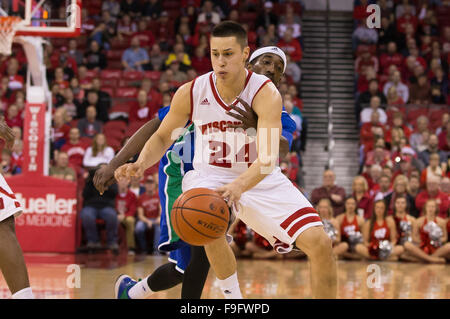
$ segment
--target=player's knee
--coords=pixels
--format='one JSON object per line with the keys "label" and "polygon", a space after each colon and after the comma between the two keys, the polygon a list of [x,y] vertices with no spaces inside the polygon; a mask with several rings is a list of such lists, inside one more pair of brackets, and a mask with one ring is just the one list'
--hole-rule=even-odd
{"label": "player's knee", "polygon": [[324,232],[323,227],[314,227],[305,231],[304,236],[300,235],[297,239],[297,246],[301,249],[307,254],[309,258],[327,258],[333,255],[332,242],[328,235]]}

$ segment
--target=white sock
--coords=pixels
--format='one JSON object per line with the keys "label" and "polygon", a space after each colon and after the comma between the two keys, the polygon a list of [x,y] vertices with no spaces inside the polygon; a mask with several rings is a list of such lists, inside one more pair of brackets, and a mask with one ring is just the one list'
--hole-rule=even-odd
{"label": "white sock", "polygon": [[241,299],[243,298],[241,293],[237,276],[237,272],[234,273],[234,274],[223,280],[217,279],[224,295],[225,299]]}
{"label": "white sock", "polygon": [[140,281],[128,291],[128,293],[131,299],[145,299],[149,297],[149,296],[153,294],[153,292],[148,285],[147,280],[148,277]]}
{"label": "white sock", "polygon": [[27,287],[13,294],[11,298],[14,299],[35,299],[35,298],[32,291],[31,287]]}

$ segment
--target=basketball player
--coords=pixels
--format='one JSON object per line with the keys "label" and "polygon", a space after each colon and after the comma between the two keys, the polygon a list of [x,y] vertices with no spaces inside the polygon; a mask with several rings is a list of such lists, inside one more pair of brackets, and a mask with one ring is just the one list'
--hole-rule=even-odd
{"label": "basketball player", "polygon": [[[147,292],[142,289],[132,288],[129,293],[134,298],[146,298],[153,292],[168,289],[183,281],[182,292],[182,298],[200,298],[203,287],[209,268],[209,264],[204,253],[204,247],[190,247],[179,239],[171,227],[170,218],[170,210],[175,199],[182,193],[181,186],[183,174],[192,169],[193,151],[189,159],[185,162],[181,153],[186,143],[190,144],[193,140],[193,127],[188,127],[188,132],[177,141],[175,149],[170,148],[163,157],[159,166],[159,191],[162,210],[161,219],[161,227],[162,233],[160,244],[160,250],[172,250],[170,254],[170,262],[160,267],[143,281],[139,282],[138,286],[144,286]],[[164,107],[158,113],[158,117],[150,121],[134,134],[129,141],[110,163],[96,172],[94,183],[101,194],[114,180],[114,170],[140,151],[146,142],[156,130],[170,107]],[[286,57],[283,51],[275,47],[264,47],[255,51],[250,58],[248,69],[260,74],[264,74],[268,77],[278,86],[286,67]],[[292,134],[295,129],[295,123],[284,110],[282,117],[283,132],[280,141],[280,156],[284,157],[289,150],[292,139]],[[235,113],[229,113],[241,121],[233,126],[246,129],[253,126],[256,130],[257,116],[247,104],[245,111],[238,109],[239,114]]]}
{"label": "basketball player", "polygon": [[[336,298],[336,264],[330,239],[324,231],[319,215],[307,200],[280,171],[276,164],[278,158],[282,108],[281,97],[274,84],[267,77],[245,70],[245,63],[249,56],[246,30],[240,25],[229,20],[216,25],[211,34],[210,45],[213,70],[181,86],[174,95],[170,110],[158,129],[147,142],[137,161],[120,167],[115,173],[116,180],[120,177],[142,176],[144,170],[153,165],[161,158],[173,142],[174,131],[191,119],[195,126],[195,152],[193,165],[194,169],[186,173],[183,179],[183,191],[200,187],[215,189],[233,209],[236,216],[265,238],[280,252],[290,252],[294,247],[302,250],[309,257],[312,277],[312,296],[318,298]],[[208,259],[224,291],[232,298],[240,297],[235,258],[225,236],[205,246]],[[226,123],[235,120],[228,113],[230,104],[237,106],[244,100],[258,116],[256,138],[256,144],[250,134],[227,127]]]}
{"label": "basketball player", "polygon": [[[0,175],[0,269],[11,292],[13,299],[35,299],[29,283],[28,273],[21,248],[15,233],[15,222],[14,218],[18,216],[22,213],[22,207],[6,182],[3,176]],[[12,131],[4,121],[4,119],[0,119],[0,138],[4,140],[8,148],[11,148],[14,142],[14,135]]]}

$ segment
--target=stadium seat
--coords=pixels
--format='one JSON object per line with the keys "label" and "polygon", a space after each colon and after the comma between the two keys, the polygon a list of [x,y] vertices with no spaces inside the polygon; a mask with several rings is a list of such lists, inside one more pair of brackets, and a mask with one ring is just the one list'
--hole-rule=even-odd
{"label": "stadium seat", "polygon": [[103,86],[114,88],[116,88],[118,86],[119,80],[114,78],[108,78],[106,79],[102,79],[101,82],[102,88],[103,90]]}
{"label": "stadium seat", "polygon": [[124,119],[128,119],[129,115],[129,111],[130,109],[129,105],[125,104],[115,104],[108,112],[110,121],[111,120],[116,120],[120,118]]}
{"label": "stadium seat", "polygon": [[144,77],[147,78],[151,79],[153,81],[159,81],[159,80],[161,76],[161,72],[159,71],[145,71],[144,73]]}
{"label": "stadium seat", "polygon": [[112,120],[107,122],[106,122],[103,127],[103,130],[105,133],[111,130],[118,131],[125,133],[127,128],[127,124],[124,122],[122,121],[118,121]]}
{"label": "stadium seat", "polygon": [[445,113],[450,113],[450,111],[445,108],[435,108],[430,110],[428,114],[428,117],[430,121],[430,126],[432,130],[434,130],[441,125],[442,125],[442,118]]}
{"label": "stadium seat", "polygon": [[117,38],[113,38],[115,39],[112,39],[110,45],[111,43],[111,49],[114,50],[124,50],[128,48],[129,46],[129,41],[125,39],[126,40],[121,40]]}
{"label": "stadium seat", "polygon": [[100,72],[100,76],[102,80],[105,79],[115,78],[118,79],[121,77],[122,73],[123,72],[119,69],[105,69],[107,70],[103,70]]}
{"label": "stadium seat", "polygon": [[139,71],[124,71],[122,74],[122,78],[126,80],[142,80],[144,77],[144,73]]}
{"label": "stadium seat", "polygon": [[106,56],[107,54],[108,63],[111,60],[120,60],[122,59],[123,51],[121,50],[108,50]]}
{"label": "stadium seat", "polygon": [[176,10],[180,11],[180,5],[179,1],[167,0],[163,2],[162,5],[164,9],[165,10],[169,11],[170,10]]}
{"label": "stadium seat", "polygon": [[115,69],[119,69],[123,68],[122,61],[120,60],[109,60],[108,63],[108,68]]}
{"label": "stadium seat", "polygon": [[119,87],[116,92],[115,97],[126,98],[135,98],[137,94],[138,90],[137,88],[133,87]]}
{"label": "stadium seat", "polygon": [[69,123],[71,124],[69,124],[71,128],[76,128],[78,124],[79,119],[78,121],[78,119],[74,119]]}
{"label": "stadium seat", "polygon": [[88,137],[80,137],[80,141],[83,143],[84,143],[89,146],[93,145],[92,144],[92,138]]}
{"label": "stadium seat", "polygon": [[419,116],[423,115],[427,116],[428,114],[428,108],[424,106],[416,107],[412,107],[412,106],[407,108],[407,122],[411,124],[415,127],[416,125],[416,121]]}
{"label": "stadium seat", "polygon": [[111,96],[115,95],[114,94],[115,88],[111,87],[108,87],[106,86],[101,88],[102,91],[107,93]]}
{"label": "stadium seat", "polygon": [[99,72],[96,70],[87,70],[86,73],[87,78],[90,78],[91,79],[99,76]]}
{"label": "stadium seat", "polygon": [[133,122],[129,123],[129,125],[125,134],[125,137],[129,137],[133,135],[136,131],[146,123],[145,121],[135,121],[137,122]]}

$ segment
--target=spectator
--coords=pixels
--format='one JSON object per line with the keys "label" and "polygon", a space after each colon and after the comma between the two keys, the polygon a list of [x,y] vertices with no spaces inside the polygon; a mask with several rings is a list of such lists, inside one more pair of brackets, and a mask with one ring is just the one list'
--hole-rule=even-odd
{"label": "spectator", "polygon": [[129,116],[129,122],[131,123],[139,121],[146,122],[153,118],[154,114],[158,111],[158,106],[148,102],[147,93],[143,90],[139,90],[137,98],[137,102],[131,105]]}
{"label": "spectator", "polygon": [[131,18],[134,19],[140,16],[142,8],[137,0],[124,0],[126,1],[121,1],[120,10],[121,13],[130,15]]}
{"label": "spectator", "polygon": [[57,105],[57,109],[61,109],[65,110],[66,115],[71,118],[73,119],[77,117],[77,113],[81,106],[80,102],[74,98],[74,95],[71,88],[67,87],[69,88],[64,89],[64,100],[62,105],[58,106]]}
{"label": "spectator", "polygon": [[23,163],[24,161],[23,148],[23,144],[22,140],[19,140],[15,139],[11,151],[11,166],[16,170],[16,174],[18,174],[22,172]]}
{"label": "spectator", "polygon": [[385,105],[387,102],[385,95],[379,90],[379,83],[377,79],[371,79],[368,83],[368,90],[361,93],[358,98],[356,106],[356,111],[357,119],[359,122],[361,110],[365,107],[366,107],[370,105],[370,101],[373,96],[377,96],[380,98],[381,104],[381,105]]}
{"label": "spectator", "polygon": [[86,113],[86,117],[79,120],[77,124],[77,126],[80,132],[81,137],[87,137],[92,138],[97,134],[102,132],[102,122],[96,120],[97,112],[95,106],[92,106],[92,105],[87,108]]}
{"label": "spectator", "polygon": [[160,47],[158,43],[155,43],[152,47],[151,51],[150,52],[150,68],[155,71],[162,71],[164,66],[164,62],[165,62],[167,58],[167,54],[162,53]]}
{"label": "spectator", "polygon": [[441,125],[437,128],[435,133],[438,137],[438,141],[439,140],[439,136],[441,132],[446,131],[446,126],[447,124],[450,120],[450,112],[448,113],[444,113],[441,119]]}
{"label": "spectator", "polygon": [[407,5],[406,4],[403,8],[403,13],[401,16],[397,16],[397,32],[401,34],[405,34],[406,25],[408,24],[412,26],[414,30],[414,33],[416,33],[418,25],[418,21],[417,18],[413,12],[415,11],[415,8],[411,6]]}
{"label": "spectator", "polygon": [[95,107],[97,111],[97,119],[103,122],[104,123],[108,121],[109,119],[108,111],[109,107],[109,103],[108,100],[104,99],[101,101],[99,100],[99,96],[98,92],[93,89],[87,92],[87,96],[80,109],[79,108],[78,118],[82,118],[86,116],[86,111],[89,106],[95,106]]}
{"label": "spectator", "polygon": [[432,87],[435,87],[440,89],[441,95],[445,97],[448,93],[448,87],[449,89],[448,83],[448,79],[446,78],[442,68],[440,67],[438,68],[437,68],[435,72],[435,76],[432,78],[430,83]]}
{"label": "spectator", "polygon": [[20,173],[21,172],[11,165],[11,152],[8,148],[4,148],[1,153],[1,172],[2,176],[7,177]]}
{"label": "spectator", "polygon": [[81,172],[81,168],[83,163],[83,159],[85,155],[86,150],[88,147],[88,145],[80,140],[80,133],[78,128],[71,128],[69,132],[69,140],[61,147],[61,151],[68,153],[69,161],[70,165],[74,167],[77,172]]}
{"label": "spectator", "polygon": [[137,26],[135,22],[131,20],[130,16],[128,14],[124,14],[118,24],[117,29],[117,33],[118,39],[122,41],[129,38],[136,32],[137,32]]}
{"label": "spectator", "polygon": [[[401,136],[398,136],[399,140],[400,139],[405,136],[408,140],[412,133],[410,129],[407,125],[404,124],[403,114],[400,112],[395,112],[392,118],[392,125],[390,129],[386,132],[385,138],[387,143],[391,143],[391,145],[393,140],[392,136],[392,132],[395,130],[399,130]],[[392,149],[392,144],[391,147]]]}
{"label": "spectator", "polygon": [[54,114],[53,117],[53,122],[51,136],[51,140],[55,149],[60,149],[65,143],[68,140],[69,136],[69,132],[71,128],[64,120],[64,109],[57,109]]}
{"label": "spectator", "polygon": [[203,74],[208,72],[213,69],[212,68],[211,62],[209,58],[205,55],[205,51],[203,47],[197,47],[195,50],[195,55],[192,59],[191,65],[195,70],[198,74]]}
{"label": "spectator", "polygon": [[389,216],[394,213],[395,206],[395,202],[397,198],[404,197],[407,202],[407,206],[410,212],[411,213],[415,207],[415,197],[411,196],[407,191],[408,185],[408,178],[403,175],[398,175],[395,179],[393,185],[393,190],[391,193],[384,197],[387,207]]}
{"label": "spectator", "polygon": [[417,104],[427,104],[431,101],[431,97],[430,86],[426,75],[425,74],[421,74],[418,78],[418,82],[411,85],[410,89],[411,93],[410,99],[410,103]]}
{"label": "spectator", "polygon": [[[68,83],[78,72],[77,61],[70,55],[69,54],[67,47],[64,46],[59,49],[59,55],[57,61],[55,61],[55,65],[54,65],[53,69],[62,68],[63,74],[61,80],[63,81],[67,81],[67,85],[65,82],[65,87],[68,87]],[[80,53],[81,55],[81,52],[77,52]]]}
{"label": "spectator", "polygon": [[438,216],[442,218],[447,218],[449,206],[448,197],[440,190],[440,186],[441,178],[436,176],[434,176],[427,179],[426,185],[426,189],[420,192],[417,196],[415,201],[417,209],[420,211],[422,211],[426,202],[430,199],[435,199],[437,204],[438,204],[439,212]]}
{"label": "spectator", "polygon": [[6,113],[5,120],[6,124],[10,127],[17,126],[21,128],[23,128],[23,120],[21,116],[20,115],[19,110],[16,104],[11,104],[8,108]]}
{"label": "spectator", "polygon": [[13,57],[8,60],[7,67],[7,76],[9,80],[8,84],[8,88],[13,91],[16,90],[20,90],[24,88],[24,78],[19,73],[19,63],[17,59]]}
{"label": "spectator", "polygon": [[98,96],[98,106],[100,111],[101,109],[102,113],[103,114],[99,114],[99,119],[101,119],[104,123],[108,118],[108,112],[111,106],[112,101],[111,103],[112,98],[111,98],[110,94],[105,91],[102,90],[102,86],[100,77],[97,77],[93,78],[92,83],[91,90],[96,92]]}
{"label": "spectator", "polygon": [[[389,150],[386,149],[384,141],[381,137],[376,142],[374,146],[373,150],[369,150],[366,155],[366,160],[365,158],[364,166],[368,167],[372,167],[375,163],[381,167],[392,167],[392,163]],[[371,148],[366,148],[369,149]]]}
{"label": "spectator", "polygon": [[428,129],[429,121],[427,117],[423,115],[422,115],[417,118],[416,123],[416,130],[415,132],[411,134],[411,136],[409,140],[411,147],[418,153],[422,151],[426,148],[426,144],[429,137],[425,139],[424,140],[424,135],[426,138],[426,133],[424,132],[428,132]]}
{"label": "spectator", "polygon": [[355,63],[355,70],[358,75],[365,74],[366,68],[369,66],[373,68],[376,73],[378,73],[379,68],[379,64],[378,59],[376,56],[372,55],[367,47],[363,47],[361,54],[356,58]]}
{"label": "spectator", "polygon": [[[74,86],[81,90],[82,91],[91,89],[92,86],[91,81],[92,80],[87,74],[88,68],[84,65],[80,65],[78,68],[78,78],[75,78],[75,80],[78,80],[78,86]],[[73,78],[70,84],[70,85],[73,91],[74,89],[72,82],[74,80]],[[74,90],[74,95],[76,96],[77,94]]]}
{"label": "spectator", "polygon": [[439,163],[443,164],[447,162],[447,153],[443,151],[439,150],[438,145],[439,139],[438,141],[438,136],[435,134],[430,134],[429,139],[428,137],[427,145],[426,149],[419,153],[418,157],[422,164],[423,164],[423,168],[429,165],[429,162],[430,154],[435,153],[439,154]]}
{"label": "spectator", "polygon": [[381,99],[377,96],[376,95],[371,97],[370,102],[370,107],[367,107],[362,110],[361,115],[361,123],[363,124],[371,121],[371,119],[372,113],[377,112],[379,115],[379,122],[384,126],[387,122],[387,116],[385,111],[380,107],[381,103]]}
{"label": "spectator", "polygon": [[446,124],[445,130],[442,130],[440,134],[438,136],[439,143],[438,144],[438,148],[441,150],[448,152],[450,151],[450,122],[449,120]]}
{"label": "spectator", "polygon": [[357,28],[355,30],[352,35],[352,45],[353,51],[356,51],[358,46],[361,45],[367,45],[376,44],[378,41],[378,34],[376,30],[377,29],[372,29],[368,28],[365,22],[361,22]]}
{"label": "spectator", "polygon": [[214,4],[211,0],[208,0],[204,1],[202,9],[199,15],[198,16],[197,23],[205,23],[203,22],[211,23],[215,25],[219,24],[221,21],[220,15],[214,10]]}
{"label": "spectator", "polygon": [[87,148],[84,155],[83,160],[83,166],[88,169],[91,169],[103,163],[108,163],[114,158],[115,152],[111,147],[107,145],[105,135],[100,133],[93,138],[92,145]]}
{"label": "spectator", "polygon": [[331,170],[326,170],[323,174],[323,185],[320,187],[313,190],[311,194],[311,201],[313,205],[318,205],[319,201],[325,198],[330,200],[332,204],[335,216],[341,214],[344,210],[344,200],[346,196],[344,188],[339,186],[335,185],[335,173]]}
{"label": "spectator", "polygon": [[120,3],[115,0],[105,0],[107,1],[103,1],[102,4],[101,10],[102,12],[107,11],[110,13],[111,17],[114,21],[118,18],[121,12],[121,8]]}
{"label": "spectator", "polygon": [[147,96],[148,102],[153,104],[154,105],[158,108],[162,105],[162,101],[161,103],[162,98],[161,94],[154,87],[153,89],[153,84],[151,80],[147,78],[144,78],[141,83],[141,85],[140,90],[144,90],[146,92]]}
{"label": "spectator", "polygon": [[297,64],[301,61],[303,53],[299,41],[292,36],[292,28],[287,28],[283,35],[282,39],[278,42],[277,46],[285,52],[290,57],[291,61],[297,63]]}
{"label": "spectator", "polygon": [[401,75],[399,71],[394,71],[389,81],[384,85],[383,92],[386,96],[387,95],[389,88],[393,86],[396,87],[398,95],[402,97],[403,100],[406,104],[409,100],[409,89],[406,85],[401,82]]}
{"label": "spectator", "polygon": [[387,98],[387,102],[388,106],[396,107],[400,106],[405,105],[405,102],[401,96],[399,96],[397,90],[395,86],[391,86],[388,91]]}
{"label": "spectator", "polygon": [[118,192],[115,201],[115,205],[118,215],[117,217],[120,224],[124,226],[126,234],[126,239],[128,250],[129,255],[135,255],[135,236],[136,210],[136,206],[137,198],[134,193],[129,190],[129,180],[125,178],[121,178],[117,180],[118,188]]}
{"label": "spectator", "polygon": [[446,25],[443,29],[443,35],[442,48],[442,52],[444,55],[450,53],[450,26],[448,25]]}
{"label": "spectator", "polygon": [[149,17],[153,20],[156,20],[160,15],[162,11],[162,5],[160,0],[148,0],[150,1],[145,1],[142,13],[144,17]]}
{"label": "spectator", "polygon": [[[374,149],[375,144],[378,140],[383,139],[385,132],[385,127],[380,123],[379,118],[379,112],[373,112],[371,116],[371,121],[363,124],[360,130],[360,143],[362,147],[361,151],[364,151],[364,154],[368,154],[368,152]],[[383,150],[384,148],[384,140],[383,142]],[[370,160],[367,157],[366,161]]]}
{"label": "spectator", "polygon": [[[381,28],[377,31],[379,31],[379,35],[378,46],[383,50],[387,47],[389,47],[389,43],[394,42],[396,39],[397,34],[396,33],[396,29],[394,25],[390,19],[382,14],[381,12]],[[385,2],[386,4],[386,1],[382,1]]]}
{"label": "spectator", "polygon": [[[297,39],[301,39],[302,34],[300,22],[297,15],[296,16],[292,10],[292,9],[288,10],[285,15],[281,17],[281,22],[278,27],[278,33],[280,37],[282,37],[287,29],[292,27],[292,36]],[[290,6],[287,6],[287,8],[291,8]]]}
{"label": "spectator", "polygon": [[449,202],[450,200],[450,178],[448,177],[444,177],[443,179],[442,177],[440,188],[441,186],[441,191],[448,196],[449,196]]}
{"label": "spectator", "polygon": [[122,62],[123,66],[126,71],[131,70],[135,70],[142,71],[145,69],[145,65],[149,63],[149,57],[146,50],[140,47],[139,38],[135,37],[131,39],[130,48],[125,50],[122,56]]}
{"label": "spectator", "polygon": [[[425,188],[427,181],[434,176],[435,177],[442,178],[440,177],[445,177],[445,169],[443,169],[440,165],[440,157],[438,153],[431,153],[429,156],[429,164],[426,168],[422,170],[421,177],[421,184],[422,188]],[[443,164],[446,166],[446,163]]]}
{"label": "spectator", "polygon": [[419,217],[420,211],[416,208],[415,204],[415,200],[420,192],[421,191],[420,184],[420,177],[418,176],[410,176],[408,185],[407,189],[408,193],[414,200],[414,205],[410,205],[410,214],[415,217]]}
{"label": "spectator", "polygon": [[374,201],[381,200],[385,200],[387,196],[389,196],[392,192],[391,185],[391,181],[389,177],[387,176],[381,175],[378,181],[378,185],[377,190],[374,190]]}
{"label": "spectator", "polygon": [[369,219],[372,215],[372,199],[369,193],[369,188],[366,180],[363,176],[359,175],[359,176],[354,177],[352,185],[352,194],[356,201],[357,206],[357,210],[358,216],[362,217],[365,219]]}
{"label": "spectator", "polygon": [[146,191],[144,186],[141,186],[141,177],[137,177],[133,176],[130,180],[130,185],[129,189],[135,194],[137,198]]}
{"label": "spectator", "polygon": [[301,70],[298,64],[291,61],[290,56],[288,55],[286,55],[286,68],[285,75],[290,77],[294,83],[300,83],[301,79]]}
{"label": "spectator", "polygon": [[274,26],[278,25],[278,18],[276,14],[272,12],[273,8],[273,3],[270,1],[266,1],[264,4],[264,10],[261,10],[256,20],[256,28],[258,33],[268,30],[268,29],[270,25],[274,25]]}
{"label": "spectator", "polygon": [[153,33],[148,27],[147,22],[145,19],[141,19],[138,23],[138,30],[132,35],[131,42],[132,42],[134,38],[138,38],[139,42],[139,45],[147,52],[155,43],[155,37]]}
{"label": "spectator", "polygon": [[73,168],[72,168],[68,166],[69,162],[68,155],[66,152],[61,151],[57,153],[56,160],[56,165],[52,165],[49,170],[49,175],[54,177],[57,178],[76,182],[76,173]]}
{"label": "spectator", "polygon": [[161,209],[157,189],[157,185],[152,177],[148,176],[145,182],[145,193],[138,198],[137,205],[138,220],[136,226],[136,235],[140,247],[143,252],[147,252],[148,247],[146,237],[146,230],[153,230],[153,253],[158,253],[158,248],[160,232],[160,215]]}
{"label": "spectator", "polygon": [[[333,242],[333,249],[336,256],[342,255],[342,252],[348,250],[347,244],[345,248],[339,249],[335,249],[341,242],[341,234],[338,220],[333,216],[338,215],[334,213],[332,205],[330,200],[324,198],[320,200],[316,206],[316,209],[318,213],[322,220],[322,221],[326,221],[330,223],[334,228],[336,234],[334,238],[329,237]],[[345,211],[345,206],[344,209]]]}
{"label": "spectator", "polygon": [[106,68],[106,62],[107,60],[105,54],[100,50],[100,46],[97,42],[93,40],[90,43],[89,50],[85,52],[83,61],[86,66],[88,70],[94,70],[98,71],[102,69]]}
{"label": "spectator", "polygon": [[[189,67],[191,65],[191,61],[189,56],[185,51],[184,45],[181,43],[177,43],[179,44],[174,45],[173,52],[169,54],[166,61],[165,62],[166,67],[170,67],[170,66],[174,61],[178,61],[183,64],[184,64],[185,68]],[[183,56],[180,60],[179,56]]]}
{"label": "spectator", "polygon": [[86,236],[88,249],[97,249],[101,248],[96,221],[98,219],[104,220],[106,229],[107,243],[108,248],[112,250],[117,255],[119,251],[117,232],[118,230],[118,222],[117,213],[115,209],[115,201],[118,191],[116,184],[111,185],[101,196],[93,184],[93,178],[96,170],[90,170],[83,192],[83,207],[80,213],[83,228]]}

